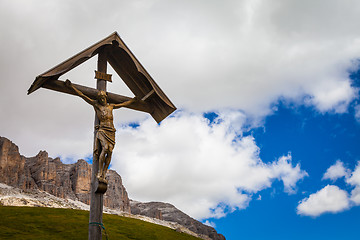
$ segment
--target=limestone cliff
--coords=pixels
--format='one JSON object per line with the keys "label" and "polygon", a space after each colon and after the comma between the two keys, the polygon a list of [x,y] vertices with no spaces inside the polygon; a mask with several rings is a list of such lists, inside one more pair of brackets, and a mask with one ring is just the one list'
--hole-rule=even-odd
{"label": "limestone cliff", "polygon": [[[35,157],[27,158],[20,155],[18,147],[8,139],[0,137],[0,182],[25,190],[37,189],[45,191],[55,196],[63,198],[67,198],[80,201],[87,204],[90,204],[89,196],[91,172],[91,165],[84,160],[80,160],[73,164],[63,164],[59,158],[52,159],[48,157],[48,153],[44,151],[40,151]],[[109,180],[108,190],[104,196],[104,205],[110,208],[130,213],[130,205],[128,195],[125,188],[122,184],[122,179],[115,171],[109,170],[107,176]]]}
{"label": "limestone cliff", "polygon": [[25,164],[26,160],[25,157],[21,156],[19,153],[18,147],[10,141],[8,139],[0,137],[0,181],[8,185],[16,186],[18,185],[22,185],[24,181],[24,178],[26,174]]}

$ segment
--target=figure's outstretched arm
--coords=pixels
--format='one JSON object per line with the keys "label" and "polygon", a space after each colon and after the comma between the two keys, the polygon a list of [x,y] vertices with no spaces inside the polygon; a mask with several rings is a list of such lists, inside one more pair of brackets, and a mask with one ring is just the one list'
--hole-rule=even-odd
{"label": "figure's outstretched arm", "polygon": [[69,88],[75,91],[76,94],[83,99],[88,103],[92,105],[93,105],[97,102],[96,101],[90,98],[84,94],[73,85],[70,80],[67,79],[65,82],[65,85]]}
{"label": "figure's outstretched arm", "polygon": [[125,102],[118,104],[112,104],[114,109],[117,109],[122,107],[126,107],[139,100],[137,99],[139,98],[135,97]]}

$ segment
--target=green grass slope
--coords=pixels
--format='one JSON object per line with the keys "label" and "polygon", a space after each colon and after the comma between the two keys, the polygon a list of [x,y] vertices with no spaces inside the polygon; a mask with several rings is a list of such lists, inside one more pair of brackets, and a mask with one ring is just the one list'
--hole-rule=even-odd
{"label": "green grass slope", "polygon": [[[88,222],[89,212],[80,210],[47,208],[17,207],[10,207],[0,206],[0,239],[54,239],[88,239]],[[200,239],[186,234],[177,232],[172,229],[154,224],[135,219],[113,215],[103,214],[103,220],[109,240],[114,240],[118,239],[125,240],[160,240],[164,239],[179,240],[193,240]],[[106,239],[105,233],[102,239]]]}

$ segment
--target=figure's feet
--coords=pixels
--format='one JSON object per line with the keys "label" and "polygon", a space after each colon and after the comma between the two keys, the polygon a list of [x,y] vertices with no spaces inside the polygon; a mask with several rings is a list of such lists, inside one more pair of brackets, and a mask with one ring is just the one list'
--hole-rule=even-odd
{"label": "figure's feet", "polygon": [[102,180],[98,180],[106,184],[108,184],[108,181],[104,178],[100,179]]}
{"label": "figure's feet", "polygon": [[103,183],[107,184],[108,182],[102,174],[98,173],[97,176],[98,181]]}
{"label": "figure's feet", "polygon": [[100,172],[99,172],[96,177],[97,177],[97,178],[99,181],[102,177],[103,178]]}

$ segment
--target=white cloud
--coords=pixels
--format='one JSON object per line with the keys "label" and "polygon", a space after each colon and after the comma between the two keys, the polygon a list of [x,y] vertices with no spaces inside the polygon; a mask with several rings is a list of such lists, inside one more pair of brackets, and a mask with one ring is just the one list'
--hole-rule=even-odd
{"label": "white cloud", "polygon": [[356,167],[354,171],[352,173],[350,177],[346,179],[346,181],[347,183],[352,185],[355,186],[360,186],[360,162],[358,162]]}
{"label": "white cloud", "polygon": [[351,185],[355,187],[351,192],[350,200],[352,201],[354,205],[360,205],[360,162],[358,162],[356,167],[354,171],[352,172],[351,176],[346,179],[346,182]]}
{"label": "white cloud", "polygon": [[350,86],[350,82],[345,79],[337,81],[333,81],[326,79],[329,81],[325,81],[317,87],[313,89],[312,98],[310,102],[317,107],[320,111],[325,112],[331,110],[338,113],[342,113],[346,112],[349,104],[357,95],[356,90]]}
{"label": "white cloud", "polygon": [[360,122],[360,105],[359,104],[354,107],[355,111],[355,117],[358,122]]}
{"label": "white cloud", "polygon": [[284,186],[284,190],[289,193],[295,193],[295,191],[296,183],[301,179],[308,175],[306,172],[300,169],[300,164],[297,164],[294,168],[291,163],[292,160],[291,155],[287,155],[289,156],[284,156],[278,159],[278,161],[273,163],[273,171],[274,175],[278,176],[283,182]]}
{"label": "white cloud", "polygon": [[301,215],[316,217],[322,214],[327,213],[335,213],[343,211],[350,207],[350,203],[348,198],[348,194],[346,191],[342,190],[338,187],[333,185],[327,185],[316,193],[312,194],[307,198],[303,199],[299,204],[297,208],[297,213]]}
{"label": "white cloud", "polygon": [[[301,170],[299,164],[293,166],[291,156],[284,156],[271,163],[265,164],[259,157],[259,150],[252,136],[238,137],[240,129],[235,129],[229,120],[234,118],[218,118],[212,123],[200,115],[180,112],[175,116],[166,120],[159,126],[150,119],[140,122],[140,126],[134,129],[126,126],[119,131],[117,137],[118,144],[115,149],[112,167],[122,175],[130,197],[142,201],[159,201],[170,202],[192,216],[199,219],[214,217],[222,217],[233,210],[246,208],[252,198],[252,194],[270,187],[277,178],[284,183],[284,191],[293,192],[297,182],[307,175],[306,171]],[[236,119],[241,118],[242,114],[231,113],[225,116],[237,115]]]}
{"label": "white cloud", "polygon": [[211,227],[216,228],[216,224],[215,223],[208,220],[207,220],[203,223],[206,225]]}
{"label": "white cloud", "polygon": [[302,200],[299,204],[297,208],[297,214],[315,217],[328,212],[335,213],[343,211],[351,208],[352,207],[360,205],[360,161],[357,165],[353,172],[348,169],[344,167],[343,161],[338,160],[336,163],[328,168],[323,177],[323,179],[329,179],[334,181],[340,178],[345,177],[345,182],[355,187],[350,194],[346,191],[341,189],[337,186],[333,185],[328,185],[322,189],[306,198]]}
{"label": "white cloud", "polygon": [[344,163],[342,161],[338,160],[337,160],[335,164],[329,167],[326,171],[323,177],[323,179],[329,179],[334,181],[338,179],[338,178],[347,177],[349,174],[349,170],[344,167]]}
{"label": "white cloud", "polygon": [[360,205],[360,186],[356,186],[351,192],[350,200],[351,200],[354,205]]}

